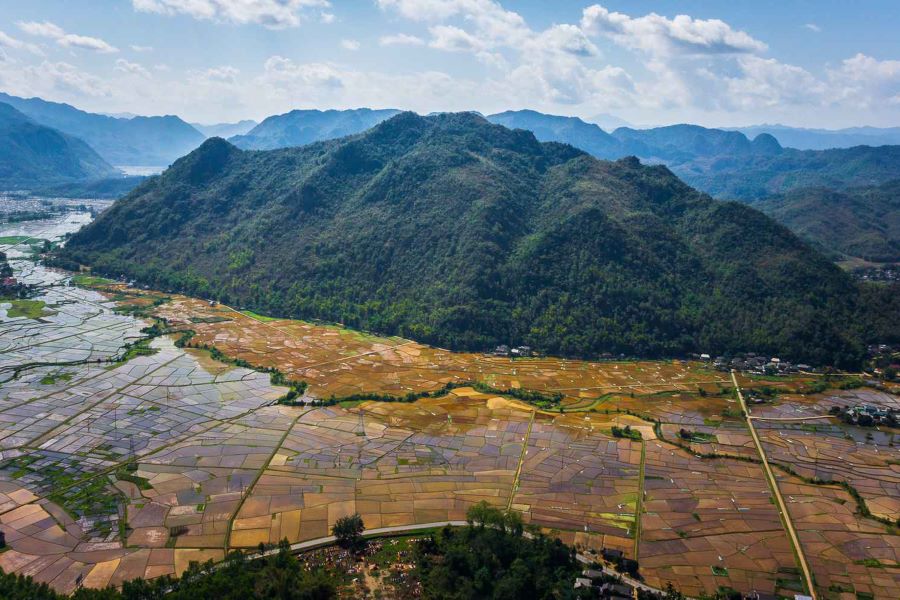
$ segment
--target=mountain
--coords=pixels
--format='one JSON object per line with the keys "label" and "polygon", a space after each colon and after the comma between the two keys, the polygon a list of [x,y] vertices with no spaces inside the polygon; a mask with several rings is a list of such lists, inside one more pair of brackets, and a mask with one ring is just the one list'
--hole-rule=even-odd
{"label": "mountain", "polygon": [[881,185],[856,188],[840,191],[824,188],[804,188],[758,202],[753,205],[827,252],[838,253],[842,258],[855,257],[874,262],[900,262],[900,180],[895,180]]}
{"label": "mountain", "polygon": [[772,135],[777,138],[782,145],[803,150],[822,150],[834,148],[848,148],[861,145],[877,146],[888,145],[900,145],[900,127],[881,128],[869,127],[856,127],[836,130],[796,128],[777,124],[775,125],[761,125],[733,128],[751,137],[764,133]]}
{"label": "mountain", "polygon": [[206,137],[218,137],[227,138],[239,135],[244,135],[258,125],[257,121],[249,120],[242,120],[235,123],[222,123],[205,125],[197,123],[191,123],[191,125]]}
{"label": "mountain", "polygon": [[113,176],[118,172],[107,163],[83,141],[37,123],[8,104],[0,103],[0,186],[7,189],[29,187],[67,181],[93,179]]}
{"label": "mountain", "polygon": [[37,122],[83,140],[108,162],[114,165],[165,166],[199,146],[205,138],[201,133],[176,116],[120,118],[85,112],[66,104],[50,102],[37,98],[25,99],[0,93],[0,102],[7,103]]}
{"label": "mountain", "polygon": [[820,151],[785,149],[776,154],[726,155],[667,162],[671,169],[689,184],[717,197],[752,201],[806,187],[823,187],[838,189],[882,184],[900,177],[900,146],[884,146],[878,147],[858,146],[853,148],[824,150]]}
{"label": "mountain", "polygon": [[765,215],[741,203],[717,201],[687,186],[663,166],[644,166],[635,158],[603,162],[569,145],[539,142],[531,133],[495,125],[469,112],[426,117],[404,112],[363,133],[341,139],[266,152],[247,152],[215,137],[119,201],[71,238],[58,256],[59,265],[91,264],[97,272],[133,277],[150,285],[211,297],[274,315],[327,319],[359,328],[401,335],[455,349],[484,349],[500,343],[523,343],[552,354],[590,357],[606,351],[648,356],[750,350],[816,363],[855,365],[873,332],[855,329],[861,309],[860,290],[846,274]]}
{"label": "mountain", "polygon": [[246,134],[232,137],[229,141],[238,147],[244,149],[265,150],[304,145],[317,141],[332,139],[362,132],[395,115],[400,111],[392,109],[376,110],[365,108],[346,110],[295,110],[285,114],[269,117]]}
{"label": "mountain", "polygon": [[524,129],[532,132],[539,141],[556,141],[570,144],[600,158],[614,159],[624,156],[622,144],[595,124],[583,122],[580,118],[549,115],[530,110],[509,111],[488,116],[487,121],[514,129]]}
{"label": "mountain", "polygon": [[32,188],[28,191],[34,196],[56,198],[95,199],[115,199],[125,195],[136,187],[147,178],[143,176],[120,176],[115,177],[72,182],[51,184],[45,187]]}
{"label": "mountain", "polygon": [[621,143],[621,152],[659,161],[672,161],[677,164],[698,159],[716,158],[721,156],[740,157],[755,155],[778,155],[783,149],[773,137],[764,134],[751,142],[743,133],[706,128],[696,125],[678,124],[669,126],[647,129],[619,128],[614,131],[612,136]]}

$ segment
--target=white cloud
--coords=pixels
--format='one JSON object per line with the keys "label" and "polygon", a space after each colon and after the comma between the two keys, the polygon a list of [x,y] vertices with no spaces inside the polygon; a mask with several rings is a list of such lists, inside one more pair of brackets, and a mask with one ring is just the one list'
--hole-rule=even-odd
{"label": "white cloud", "polygon": [[44,55],[37,45],[25,42],[9,35],[2,31],[0,31],[0,48],[8,48],[18,50],[26,50],[37,55]]}
{"label": "white cloud", "polygon": [[229,65],[210,68],[196,74],[195,79],[207,83],[215,83],[232,85],[237,83],[237,78],[240,73],[239,69]]}
{"label": "white cloud", "polygon": [[[305,10],[315,8],[326,8],[330,6],[329,0],[132,0],[133,8],[138,11],[168,15],[184,14],[200,20],[207,20],[237,24],[256,24],[273,29],[280,29],[299,26]],[[331,22],[334,16],[324,12],[319,15],[322,22]]]}
{"label": "white cloud", "polygon": [[324,24],[330,24],[335,22],[336,17],[333,13],[322,11],[319,16],[320,22]]}
{"label": "white cloud", "polygon": [[814,32],[818,33],[822,31],[821,27],[816,24],[812,23],[808,23],[803,25],[803,27]]}
{"label": "white cloud", "polygon": [[15,95],[26,96],[85,98],[108,97],[112,94],[107,82],[72,65],[64,62],[51,62],[45,60],[38,64],[32,65],[23,65],[19,63],[13,63],[0,70],[0,88]]}
{"label": "white cloud", "polygon": [[623,13],[611,12],[602,6],[596,4],[584,9],[581,24],[582,29],[589,34],[608,37],[621,46],[646,52],[661,57],[683,54],[692,55],[758,53],[767,50],[767,45],[742,31],[732,29],[730,25],[718,19],[695,19],[687,15],[678,15],[672,19],[653,13],[640,17],[632,17]]}
{"label": "white cloud", "polygon": [[900,60],[879,60],[859,52],[854,56],[843,61],[840,66],[829,71],[828,77],[836,99],[856,108],[868,109],[873,108],[882,108],[884,104],[900,105]]}
{"label": "white cloud", "polygon": [[154,51],[153,50],[155,49],[151,46],[131,45],[130,46],[131,50],[141,53]]}
{"label": "white cloud", "polygon": [[103,40],[98,38],[68,33],[60,27],[53,23],[46,21],[44,22],[21,22],[17,23],[18,27],[24,32],[30,35],[52,39],[59,45],[65,47],[72,47],[94,51],[102,53],[115,53],[119,50]]}
{"label": "white cloud", "polygon": [[116,60],[115,66],[115,70],[121,72],[146,78],[150,78],[151,76],[147,69],[140,64],[128,61],[120,58]]}
{"label": "white cloud", "polygon": [[428,28],[432,38],[429,44],[431,48],[455,52],[460,51],[477,52],[486,49],[487,45],[477,37],[460,28],[449,25],[439,25]]}
{"label": "white cloud", "polygon": [[360,42],[356,40],[352,39],[342,39],[341,42],[341,47],[347,50],[354,51],[359,50],[360,46]]}
{"label": "white cloud", "polygon": [[421,46],[425,44],[425,41],[421,38],[417,36],[401,33],[398,34],[386,35],[379,38],[379,45],[384,46],[406,45],[409,46]]}

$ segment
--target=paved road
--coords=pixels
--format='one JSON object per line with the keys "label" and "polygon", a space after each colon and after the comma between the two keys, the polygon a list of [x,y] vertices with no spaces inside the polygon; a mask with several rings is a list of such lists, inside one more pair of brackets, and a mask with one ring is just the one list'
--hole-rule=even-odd
{"label": "paved road", "polygon": [[799,562],[805,580],[809,595],[815,600],[817,597],[809,567],[801,545],[785,503],[777,484],[777,481],[769,464],[763,447],[756,432],[746,404],[736,378],[734,369],[731,375],[746,422],[762,462],[763,467],[771,489],[776,501]]}
{"label": "paved road", "polygon": [[[446,526],[459,527],[468,525],[467,521],[441,521],[428,523],[368,529],[363,533],[364,537],[372,538],[392,536],[413,533],[424,530],[439,528]],[[335,536],[327,536],[293,544],[289,546],[292,552],[301,552],[332,545],[336,542]],[[649,586],[632,578],[617,572],[605,565],[600,568],[607,574],[620,577],[622,581],[636,588],[658,593],[663,593],[660,589]],[[576,553],[576,559],[581,563],[589,566],[596,562],[596,558]],[[277,548],[266,552],[262,556],[270,555],[278,552]],[[532,537],[530,533],[524,532],[525,537]],[[251,556],[259,556],[255,554]]]}

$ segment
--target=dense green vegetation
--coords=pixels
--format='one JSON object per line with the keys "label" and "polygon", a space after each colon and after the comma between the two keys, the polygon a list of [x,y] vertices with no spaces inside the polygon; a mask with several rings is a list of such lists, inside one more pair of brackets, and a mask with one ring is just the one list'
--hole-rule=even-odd
{"label": "dense green vegetation", "polygon": [[39,98],[21,98],[0,92],[0,102],[9,104],[36,122],[83,140],[110,164],[117,165],[164,166],[199,146],[205,138],[202,134],[179,118],[171,115],[164,116],[121,118],[86,112],[66,104],[46,101]]}
{"label": "dense green vegetation", "polygon": [[268,117],[245,134],[231,137],[229,141],[241,149],[266,150],[305,145],[313,142],[337,138],[362,132],[400,112],[392,109],[378,110],[362,108],[349,110],[294,110],[285,114]]}
{"label": "dense green vegetation", "polygon": [[482,502],[468,510],[469,526],[461,529],[445,528],[417,544],[414,553],[418,576],[423,585],[423,597],[434,600],[501,599],[516,600],[577,598],[573,583],[579,571],[573,550],[560,542],[539,535],[532,539],[524,537],[521,517],[516,513],[505,513]]}
{"label": "dense green vegetation", "polygon": [[453,349],[485,349],[500,343],[522,343],[552,354],[593,357],[604,351],[653,357],[699,351],[721,353],[753,350],[813,364],[857,365],[866,341],[899,338],[897,319],[883,319],[875,331],[858,288],[845,274],[769,218],[741,204],[716,201],[688,187],[663,166],[642,166],[636,159],[601,162],[570,146],[538,142],[532,134],[492,125],[474,114],[447,114],[424,118],[405,112],[356,137],[267,152],[244,152],[219,139],[211,139],[160,176],[149,180],[71,238],[56,262],[63,267],[89,263],[100,273],[131,276],[153,286],[208,297],[273,316],[318,318],[366,330],[402,335]]}
{"label": "dense green vegetation", "polygon": [[336,597],[336,586],[333,578],[322,572],[311,573],[303,570],[297,560],[289,553],[287,543],[281,543],[277,552],[263,558],[250,559],[239,552],[232,552],[220,567],[214,568],[211,562],[204,564],[192,563],[179,580],[166,576],[149,581],[141,579],[126,582],[120,591],[111,588],[99,590],[81,588],[71,596],[57,594],[45,584],[37,584],[29,577],[0,572],[0,598],[7,600],[110,600],[243,600],[250,598],[263,598],[283,600],[329,600]]}
{"label": "dense green vegetation", "polygon": [[32,195],[37,196],[59,198],[76,198],[113,199],[123,196],[135,188],[147,178],[141,176],[118,176],[109,178],[58,184],[31,190]]}
{"label": "dense green vegetation", "polygon": [[900,180],[895,180],[881,185],[856,188],[840,191],[820,187],[799,189],[758,202],[755,206],[826,252],[832,252],[841,257],[855,257],[874,262],[900,262]]}
{"label": "dense green vegetation", "polygon": [[7,189],[27,187],[44,184],[112,176],[117,172],[83,141],[51,128],[39,124],[7,104],[0,103],[0,187]]}

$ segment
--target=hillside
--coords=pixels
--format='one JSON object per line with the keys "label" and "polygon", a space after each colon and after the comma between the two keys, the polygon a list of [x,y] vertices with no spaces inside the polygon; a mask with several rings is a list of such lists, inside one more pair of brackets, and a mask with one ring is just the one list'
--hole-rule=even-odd
{"label": "hillside", "polygon": [[568,143],[589,153],[598,158],[615,159],[627,155],[619,141],[594,124],[585,122],[579,118],[549,115],[530,110],[503,112],[486,117],[488,121],[513,129],[524,129],[532,132],[539,141],[545,142],[554,141]]}
{"label": "hillside", "polygon": [[32,187],[69,181],[93,179],[115,176],[117,172],[83,141],[37,123],[7,104],[0,103],[0,187],[7,189]]}
{"label": "hillside", "polygon": [[758,202],[754,205],[817,246],[829,252],[839,253],[841,258],[855,257],[874,262],[900,262],[900,179],[885,184],[839,191],[822,188],[804,188]]}
{"label": "hillside", "polygon": [[337,138],[362,132],[395,115],[400,111],[391,109],[377,110],[362,108],[349,110],[295,110],[288,113],[269,117],[244,135],[234,136],[228,140],[241,149],[266,150],[305,145],[313,142]]}
{"label": "hillside", "polygon": [[8,103],[37,122],[83,140],[110,164],[118,166],[134,165],[141,166],[166,166],[199,146],[204,140],[204,135],[176,116],[119,118],[82,111],[69,105],[45,101],[39,98],[24,99],[0,93],[0,102]]}
{"label": "hillside", "polygon": [[550,353],[581,357],[610,351],[649,356],[751,349],[815,363],[855,364],[870,333],[847,330],[860,308],[858,288],[845,274],[771,219],[745,205],[716,201],[688,187],[663,166],[647,167],[632,158],[613,162],[600,161],[568,145],[538,142],[531,133],[493,125],[476,115],[464,113],[423,117],[404,112],[358,136],[268,152],[245,152],[220,139],[211,139],[158,177],[150,179],[71,238],[59,257],[60,265],[91,264],[100,272],[129,275],[152,285],[211,297],[271,314],[338,321],[359,328],[399,334],[450,348],[484,349],[499,343],[524,343]]}

